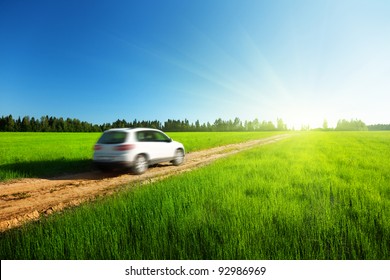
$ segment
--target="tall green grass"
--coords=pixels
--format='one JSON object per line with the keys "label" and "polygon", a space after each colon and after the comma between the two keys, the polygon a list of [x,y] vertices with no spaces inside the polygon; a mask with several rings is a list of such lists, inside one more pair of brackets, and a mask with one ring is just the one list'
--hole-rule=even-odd
{"label": "tall green grass", "polygon": [[390,259],[390,133],[323,133],[307,133],[269,145],[258,147],[218,161],[206,167],[155,183],[142,186],[125,186],[124,191],[111,197],[45,218],[38,222],[4,233],[0,237],[0,259]]}
{"label": "tall green grass", "polygon": [[67,172],[84,171],[91,169],[92,147],[100,135],[96,133],[0,133],[0,181],[5,180],[18,178],[42,176],[52,176]]}
{"label": "tall green grass", "polygon": [[287,132],[282,132],[172,132],[167,134],[176,141],[182,142],[186,149],[186,152],[191,152],[225,145],[234,143],[238,143],[253,140],[264,138],[279,134],[284,134]]}
{"label": "tall green grass", "polygon": [[[91,162],[93,153],[92,148],[101,134],[99,133],[0,133],[0,181],[18,178],[31,177],[43,177],[58,175],[71,172],[82,172],[91,170],[92,166]],[[262,138],[276,134],[275,132],[246,132],[198,133],[168,133],[174,139],[183,143],[188,153],[189,152],[214,147],[227,144]]]}

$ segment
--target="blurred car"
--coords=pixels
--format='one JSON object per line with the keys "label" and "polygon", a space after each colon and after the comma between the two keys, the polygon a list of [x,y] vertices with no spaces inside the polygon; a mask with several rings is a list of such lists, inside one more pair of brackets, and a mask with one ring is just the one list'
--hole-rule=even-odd
{"label": "blurred car", "polygon": [[148,168],[151,165],[163,162],[170,162],[174,165],[178,166],[184,162],[185,154],[184,146],[180,143],[173,140],[160,130],[148,128],[118,128],[105,131],[94,146],[93,162],[100,170],[108,170],[115,169],[119,167],[124,168],[131,168],[132,172],[136,174],[143,174]]}

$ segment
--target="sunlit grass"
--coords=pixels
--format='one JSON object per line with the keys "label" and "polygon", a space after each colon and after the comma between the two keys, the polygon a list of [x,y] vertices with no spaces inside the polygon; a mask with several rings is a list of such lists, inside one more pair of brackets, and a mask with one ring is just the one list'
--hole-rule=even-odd
{"label": "sunlit grass", "polygon": [[94,133],[0,133],[0,181],[9,179],[39,176],[49,176],[69,172],[90,170],[91,166],[90,162],[92,155],[92,148],[100,134]]}
{"label": "sunlit grass", "polygon": [[0,238],[0,258],[33,259],[390,259],[390,253],[390,164],[390,133],[309,133],[286,139],[274,144],[260,147],[220,160],[209,166],[159,182],[134,188],[129,185],[129,190],[91,204],[85,205],[3,234]]}
{"label": "sunlit grass", "polygon": [[189,132],[172,132],[167,134],[174,139],[183,143],[186,148],[186,152],[190,152],[220,146],[229,144],[234,143],[238,143],[272,136],[278,134],[282,134],[287,132]]}

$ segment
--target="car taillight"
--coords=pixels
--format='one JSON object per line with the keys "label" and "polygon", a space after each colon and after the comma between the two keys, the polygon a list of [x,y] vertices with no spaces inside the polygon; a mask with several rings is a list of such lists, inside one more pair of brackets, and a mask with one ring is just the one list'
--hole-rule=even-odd
{"label": "car taillight", "polygon": [[135,145],[133,144],[122,144],[124,145],[116,146],[114,149],[118,151],[123,151],[130,150],[135,148]]}
{"label": "car taillight", "polygon": [[94,146],[94,150],[97,151],[102,149],[102,146],[97,144]]}

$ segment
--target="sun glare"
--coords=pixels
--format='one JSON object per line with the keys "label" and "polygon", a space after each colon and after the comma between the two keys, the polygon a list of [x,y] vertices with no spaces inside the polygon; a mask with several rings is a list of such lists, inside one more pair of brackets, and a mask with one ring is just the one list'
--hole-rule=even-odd
{"label": "sun glare", "polygon": [[288,110],[284,116],[281,116],[287,125],[289,129],[299,130],[304,129],[304,130],[308,129],[323,128],[324,122],[328,120],[319,112],[315,112],[314,110],[310,110],[301,108],[298,109]]}

